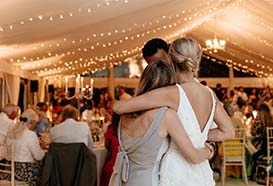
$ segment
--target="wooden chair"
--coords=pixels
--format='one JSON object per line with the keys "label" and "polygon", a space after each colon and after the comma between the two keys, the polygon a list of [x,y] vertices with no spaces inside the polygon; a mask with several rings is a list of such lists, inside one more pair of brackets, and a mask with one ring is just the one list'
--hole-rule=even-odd
{"label": "wooden chair", "polygon": [[[11,179],[10,184],[11,186],[15,186],[14,180],[15,182],[14,175],[14,159],[13,154],[14,150],[13,145],[9,145],[3,144],[4,145],[0,145],[0,159],[3,161],[0,164],[0,173],[12,174],[11,175]],[[1,180],[0,183],[0,185],[5,185],[9,184],[9,182],[4,180]]]}
{"label": "wooden chair", "polygon": [[0,180],[0,186],[28,186],[28,184],[24,182],[20,181],[15,181],[15,175],[14,156],[14,149],[13,145],[2,144],[1,146],[0,144],[0,174],[10,174],[11,176],[11,180]]}
{"label": "wooden chair", "polygon": [[[268,127],[266,128],[267,144],[267,155],[264,157],[263,157],[261,161],[259,161],[256,169],[256,173],[258,176],[258,170],[261,169],[265,170],[266,172],[266,181],[265,179],[266,186],[273,185],[272,183],[272,179],[270,182],[270,171],[272,167],[272,153],[271,153],[273,150],[273,127]],[[256,180],[262,182],[265,180]],[[256,177],[258,178],[256,179],[264,179],[262,178]]]}
{"label": "wooden chair", "polygon": [[222,185],[224,186],[225,182],[226,172],[226,167],[229,166],[242,166],[242,171],[244,180],[246,185],[248,185],[248,181],[247,176],[245,158],[245,146],[246,140],[245,129],[241,128],[237,129],[235,129],[235,136],[234,138],[230,140],[226,140],[222,142],[223,148],[222,167],[221,175],[222,179]]}

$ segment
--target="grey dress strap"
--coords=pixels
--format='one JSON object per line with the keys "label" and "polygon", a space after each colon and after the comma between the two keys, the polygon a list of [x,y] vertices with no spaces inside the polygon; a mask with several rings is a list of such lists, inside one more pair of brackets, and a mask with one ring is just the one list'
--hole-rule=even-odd
{"label": "grey dress strap", "polygon": [[164,114],[167,109],[167,107],[161,107],[157,114],[156,115],[151,125],[144,135],[143,136],[133,148],[126,152],[124,146],[123,142],[121,138],[122,133],[121,126],[121,119],[118,128],[118,137],[120,145],[120,148],[118,153],[117,156],[113,172],[114,176],[115,174],[114,186],[121,186],[123,181],[124,182],[128,182],[127,181],[129,177],[129,159],[128,154],[132,153],[137,149],[144,143],[146,142],[150,135],[157,131],[159,125],[162,118]]}
{"label": "grey dress strap", "polygon": [[[126,152],[128,153],[128,154],[134,151],[146,141],[149,136],[155,132],[156,132],[157,129],[164,114],[167,109],[167,107],[161,107],[155,117],[151,125],[141,139],[136,145],[133,146],[135,147]],[[122,139],[121,138],[122,134],[121,125],[121,120],[118,127],[118,137],[120,144],[120,149],[121,151],[125,151]]]}

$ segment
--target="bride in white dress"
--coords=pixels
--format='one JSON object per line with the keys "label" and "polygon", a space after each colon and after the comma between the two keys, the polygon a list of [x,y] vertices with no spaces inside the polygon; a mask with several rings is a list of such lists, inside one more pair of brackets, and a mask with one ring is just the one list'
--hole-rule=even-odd
{"label": "bride in white dress", "polygon": [[[172,43],[169,50],[169,54],[178,77],[180,83],[175,86],[164,87],[149,92],[140,96],[135,97],[131,99],[117,102],[113,106],[113,110],[118,113],[126,113],[154,108],[162,106],[167,106],[176,110],[181,121],[194,146],[198,148],[204,147],[205,141],[220,141],[232,138],[234,134],[234,130],[232,122],[219,101],[214,94],[209,88],[202,85],[194,78],[198,71],[202,54],[202,50],[197,41],[191,38],[179,38]],[[171,140],[170,146],[162,162],[160,174],[160,186],[211,186],[215,185],[213,178],[213,173],[207,159],[199,164],[192,164],[186,161],[182,154],[178,150],[175,143]]]}
{"label": "bride in white dress", "polygon": [[[198,164],[192,164],[188,162],[180,152],[175,143],[171,140],[169,149],[166,154],[162,162],[161,170],[160,174],[161,181],[160,179],[161,186],[173,186],[184,185],[182,186],[193,185],[199,186],[203,185],[207,185],[211,186],[216,184],[213,179],[213,173],[210,167],[208,160],[206,160]],[[180,102],[179,100],[178,113],[179,117],[182,122],[183,126],[190,138],[192,143],[197,148],[202,148],[207,140],[209,129],[213,127],[213,118],[215,110],[216,100],[211,92],[211,98],[212,102],[209,116],[207,121],[202,130],[201,129],[197,118],[187,97],[185,92],[181,86],[177,85],[179,92]]]}

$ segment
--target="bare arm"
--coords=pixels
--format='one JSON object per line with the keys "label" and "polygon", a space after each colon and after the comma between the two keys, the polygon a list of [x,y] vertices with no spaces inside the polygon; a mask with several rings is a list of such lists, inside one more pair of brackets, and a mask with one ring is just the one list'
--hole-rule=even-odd
{"label": "bare arm", "polygon": [[176,86],[167,86],[169,87],[164,87],[156,89],[139,96],[137,96],[127,100],[118,101],[113,104],[113,111],[119,114],[127,113],[144,110],[155,108],[162,106],[167,106],[173,109],[177,110],[178,106],[179,99],[179,95],[178,90]]}
{"label": "bare arm", "polygon": [[175,142],[184,158],[189,162],[193,164],[197,164],[203,161],[212,157],[213,155],[213,147],[209,145],[206,144],[206,147],[202,148],[198,148],[194,147],[179,118],[177,114],[174,110],[170,109],[168,109],[165,114],[162,121],[163,123],[163,128],[162,130],[167,132],[171,137],[174,142]]}
{"label": "bare arm", "polygon": [[234,136],[234,127],[232,122],[229,116],[223,107],[219,100],[217,100],[216,110],[215,111],[214,120],[216,123],[218,127],[209,131],[208,138],[209,141],[222,141],[228,139],[232,139]]}

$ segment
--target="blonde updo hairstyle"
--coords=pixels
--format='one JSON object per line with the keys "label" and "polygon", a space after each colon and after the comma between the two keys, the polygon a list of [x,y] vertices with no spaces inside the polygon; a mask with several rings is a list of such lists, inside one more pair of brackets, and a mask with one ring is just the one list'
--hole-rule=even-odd
{"label": "blonde updo hairstyle", "polygon": [[173,63],[176,72],[191,71],[193,72],[195,77],[197,76],[201,59],[202,53],[202,49],[199,43],[195,40],[191,38],[183,37],[185,38],[179,38],[172,42],[169,49],[169,54]]}
{"label": "blonde updo hairstyle", "polygon": [[8,137],[11,139],[16,139],[22,135],[23,131],[29,127],[29,126],[34,125],[39,121],[39,116],[36,111],[32,110],[34,109],[28,108],[30,109],[27,109],[22,113],[20,117],[20,121],[16,124],[8,134]]}

